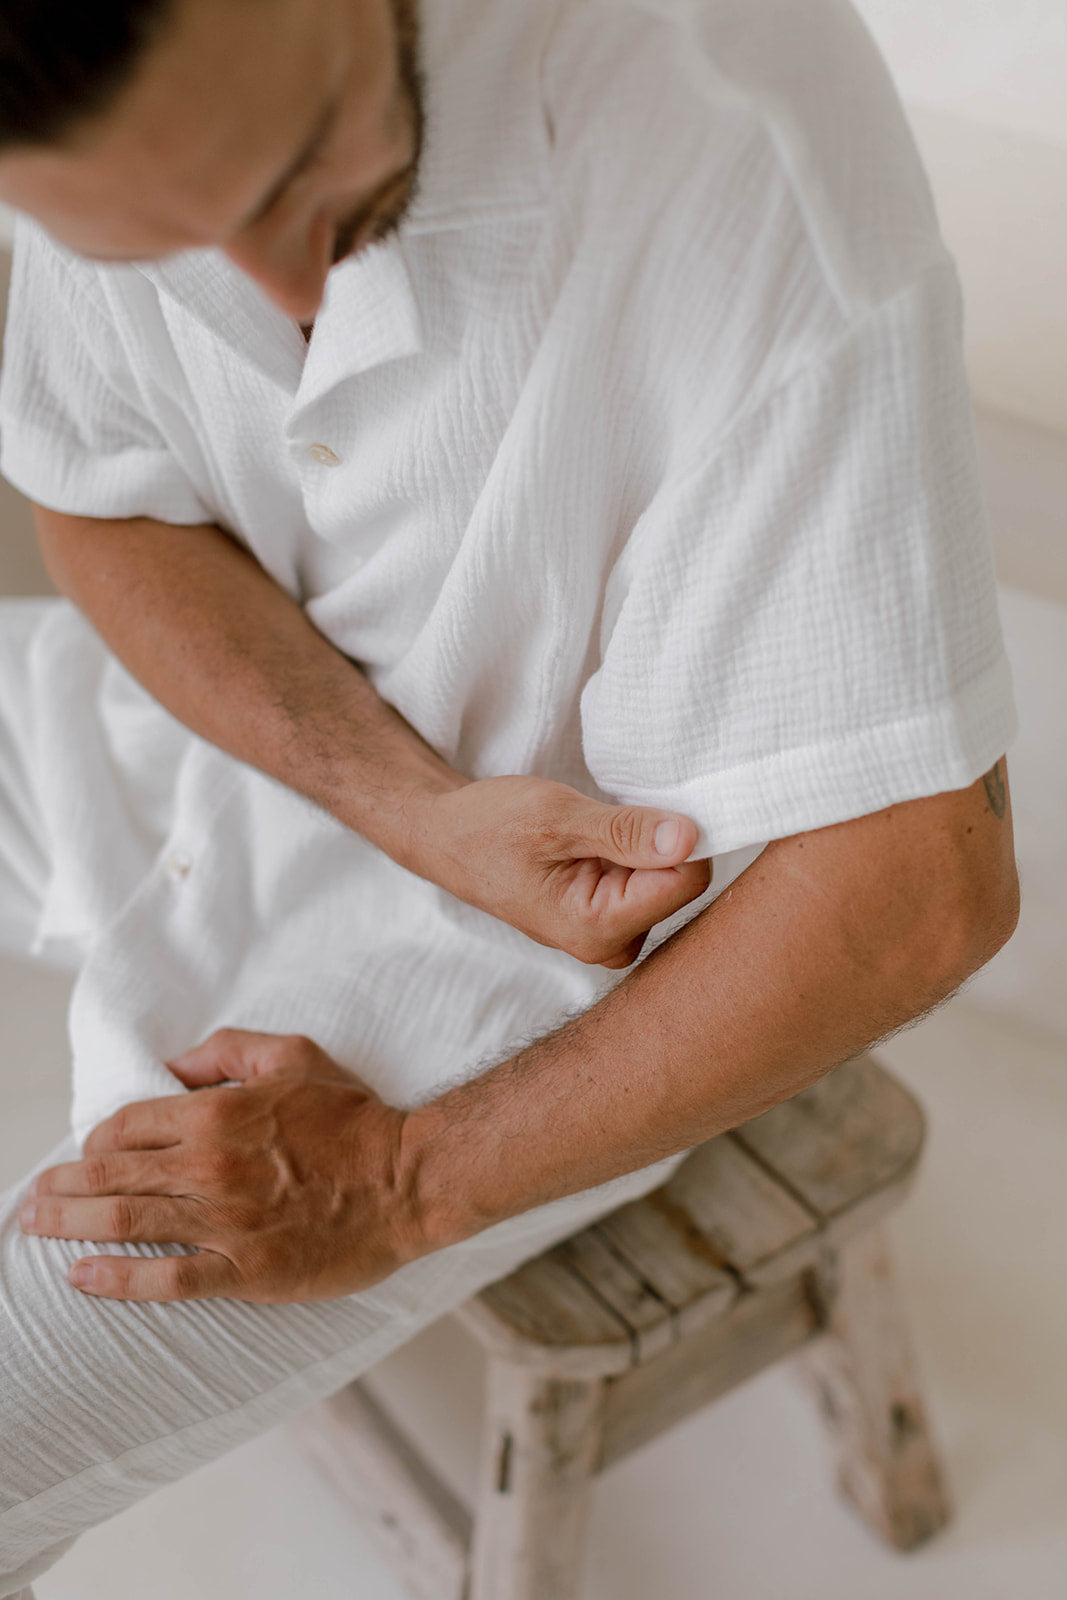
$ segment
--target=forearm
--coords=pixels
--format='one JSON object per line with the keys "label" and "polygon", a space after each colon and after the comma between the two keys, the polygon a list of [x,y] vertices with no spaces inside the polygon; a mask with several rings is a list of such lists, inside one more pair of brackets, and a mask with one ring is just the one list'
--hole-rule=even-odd
{"label": "forearm", "polygon": [[189,1093],[134,1103],[91,1132],[84,1159],[43,1171],[19,1217],[24,1231],[71,1240],[171,1242],[193,1246],[192,1253],[144,1260],[112,1253],[75,1262],[71,1280],[87,1292],[117,1298],[168,1300],[223,1295],[261,1302],[306,1301],[358,1293],[409,1262],[518,1212],[639,1168],[748,1119],[943,997],[1009,937],[1019,904],[1005,789],[997,769],[977,786],[774,844],[722,899],[667,943],[598,1007],[514,1060],[412,1112],[389,1106],[309,1039],[224,1029],[169,1064]]}
{"label": "forearm", "polygon": [[[600,1004],[522,1054],[412,1113],[406,1126],[403,1177],[432,1245],[446,1243],[510,1215],[634,1170],[732,1128],[817,1080],[824,1072],[942,1000],[993,953],[1013,927],[1016,906],[1009,823],[992,816],[979,785],[954,797],[945,795],[774,844],[726,895],[652,955]],[[923,830],[924,808],[950,800],[945,826]],[[970,867],[992,848],[995,867]],[[906,862],[898,873],[886,872],[886,861]]]}
{"label": "forearm", "polygon": [[36,508],[38,530],[45,559],[56,585],[78,605],[123,664],[170,712],[197,734],[312,800],[405,865],[417,870],[419,824],[426,802],[465,783],[376,692],[361,671],[314,628],[299,605],[242,548],[215,526],[175,527],[147,518],[108,521],[70,517]]}
{"label": "forearm", "polygon": [[[696,840],[696,824],[656,808],[606,805],[549,778],[507,773],[472,782],[453,770],[375,690],[357,666],[317,631],[300,606],[244,551],[214,525],[176,527],[148,518],[117,520],[79,518],[36,508],[41,548],[57,586],[80,607],[127,669],[177,718],[202,737],[318,804],[406,868],[536,939],[585,960],[619,968],[633,961],[649,928],[704,891],[708,871],[702,862],[685,863]],[[674,823],[664,843],[660,823]]]}

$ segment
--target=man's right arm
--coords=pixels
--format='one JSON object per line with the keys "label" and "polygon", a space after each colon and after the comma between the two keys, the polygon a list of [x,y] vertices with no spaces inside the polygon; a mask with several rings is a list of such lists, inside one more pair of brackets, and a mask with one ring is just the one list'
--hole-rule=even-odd
{"label": "man's right arm", "polygon": [[156,699],[195,733],[310,799],[404,866],[538,939],[588,961],[621,968],[634,959],[646,930],[701,893],[708,881],[705,863],[684,863],[696,840],[695,824],[682,818],[673,848],[656,850],[654,832],[672,813],[599,804],[558,783],[520,776],[470,781],[452,769],[375,690],[359,668],[318,632],[300,607],[242,547],[215,525],[173,526],[150,518],[110,519],[79,517],[34,507],[43,556],[57,588],[77,604],[123,664]]}

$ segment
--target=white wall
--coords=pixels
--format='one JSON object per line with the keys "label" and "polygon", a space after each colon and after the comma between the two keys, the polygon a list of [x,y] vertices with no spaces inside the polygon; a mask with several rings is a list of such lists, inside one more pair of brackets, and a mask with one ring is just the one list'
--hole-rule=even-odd
{"label": "white wall", "polygon": [[966,298],[968,363],[976,396],[990,409],[978,418],[986,485],[1000,574],[1006,639],[1014,670],[1022,731],[1009,756],[1023,894],[1023,914],[1015,939],[972,984],[972,997],[1067,1035],[1067,423],[1067,0],[854,0],[883,48],[907,107],[933,183],[946,239],[959,264]]}
{"label": "white wall", "polygon": [[1067,6],[1063,0],[854,0],[885,52],[904,97],[910,104],[935,109],[1042,141],[1067,147]]}
{"label": "white wall", "polygon": [[959,264],[966,294],[969,366],[977,397],[989,406],[1067,433],[1067,3],[1063,0],[854,0],[883,49],[904,98],[932,180],[946,238]]}

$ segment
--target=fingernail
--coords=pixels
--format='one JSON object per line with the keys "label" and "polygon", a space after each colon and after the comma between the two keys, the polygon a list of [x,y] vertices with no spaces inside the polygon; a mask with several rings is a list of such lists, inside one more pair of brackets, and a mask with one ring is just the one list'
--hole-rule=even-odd
{"label": "fingernail", "polygon": [[74,1287],[84,1288],[92,1285],[95,1275],[95,1270],[91,1264],[83,1262],[72,1266],[68,1275],[69,1281]]}
{"label": "fingernail", "polygon": [[672,855],[677,849],[680,833],[680,825],[678,821],[672,820],[662,822],[656,826],[653,836],[653,845],[656,852],[662,855]]}
{"label": "fingernail", "polygon": [[24,1204],[20,1210],[20,1224],[25,1231],[33,1228],[36,1216],[36,1204],[32,1201]]}

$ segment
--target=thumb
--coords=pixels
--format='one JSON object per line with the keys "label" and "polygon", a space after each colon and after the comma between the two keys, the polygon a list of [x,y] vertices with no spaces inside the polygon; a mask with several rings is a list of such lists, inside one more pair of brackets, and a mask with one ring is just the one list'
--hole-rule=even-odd
{"label": "thumb", "polygon": [[199,1045],[168,1061],[167,1066],[187,1087],[192,1088],[245,1080],[270,1072],[283,1064],[278,1048],[280,1040],[274,1035],[227,1027],[218,1031]]}
{"label": "thumb", "polygon": [[575,816],[571,850],[574,857],[597,856],[628,868],[667,868],[684,863],[697,844],[698,828],[692,820],[679,814],[652,808],[612,805],[584,799]]}

